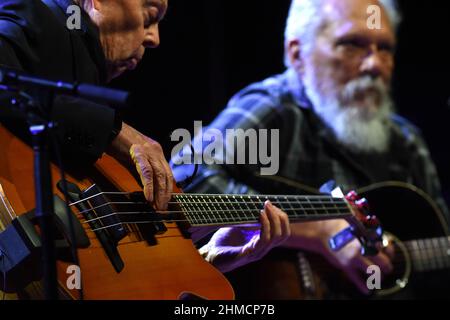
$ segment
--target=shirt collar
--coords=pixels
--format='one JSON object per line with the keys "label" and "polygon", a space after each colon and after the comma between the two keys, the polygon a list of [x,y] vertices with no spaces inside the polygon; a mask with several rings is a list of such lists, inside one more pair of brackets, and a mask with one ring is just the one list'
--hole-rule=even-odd
{"label": "shirt collar", "polygon": [[293,68],[289,68],[285,71],[284,75],[287,83],[287,87],[290,94],[294,100],[297,105],[302,108],[308,109],[312,109],[312,104],[306,94],[304,85],[299,76]]}

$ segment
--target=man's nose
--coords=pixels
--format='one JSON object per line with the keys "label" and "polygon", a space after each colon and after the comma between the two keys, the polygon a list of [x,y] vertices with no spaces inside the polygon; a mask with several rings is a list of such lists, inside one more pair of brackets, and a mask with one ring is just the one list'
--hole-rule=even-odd
{"label": "man's nose", "polygon": [[147,48],[155,48],[159,46],[160,42],[159,32],[159,28],[158,24],[153,24],[145,30],[145,36],[143,45]]}
{"label": "man's nose", "polygon": [[361,73],[366,74],[364,75],[369,75],[375,78],[381,75],[384,67],[384,63],[386,63],[383,58],[382,58],[379,50],[375,47],[376,48],[371,48],[370,52],[368,54],[364,59],[362,63],[360,68]]}

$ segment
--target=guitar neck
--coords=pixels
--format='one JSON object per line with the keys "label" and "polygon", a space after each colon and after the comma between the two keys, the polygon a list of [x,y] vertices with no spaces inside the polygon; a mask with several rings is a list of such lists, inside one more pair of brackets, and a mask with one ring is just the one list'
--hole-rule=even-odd
{"label": "guitar neck", "polygon": [[276,195],[216,195],[194,194],[178,194],[173,196],[183,211],[186,218],[192,226],[231,225],[254,224],[259,221],[260,212],[263,208],[265,201],[269,200],[276,206],[283,210],[288,215],[291,222],[300,221],[312,221],[352,217],[352,212],[348,204],[344,199],[327,196],[300,196],[288,195],[284,196]]}
{"label": "guitar neck", "polygon": [[424,239],[409,241],[405,243],[406,246],[410,254],[412,262],[412,266],[415,271],[420,272],[430,271],[450,268],[450,237],[441,237],[443,238]]}

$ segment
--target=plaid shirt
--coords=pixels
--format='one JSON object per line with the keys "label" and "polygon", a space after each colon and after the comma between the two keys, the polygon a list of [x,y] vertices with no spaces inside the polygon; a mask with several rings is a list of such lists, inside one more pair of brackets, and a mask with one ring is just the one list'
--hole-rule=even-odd
{"label": "plaid shirt", "polygon": [[[346,191],[384,181],[400,181],[409,183],[425,191],[440,205],[448,223],[449,217],[446,205],[441,195],[440,185],[435,166],[432,161],[427,147],[418,129],[406,120],[393,114],[390,128],[392,135],[389,151],[383,154],[357,154],[352,152],[338,142],[330,131],[314,113],[294,71],[288,70],[286,72],[249,86],[238,93],[231,99],[228,105],[208,127],[220,130],[225,137],[226,129],[279,129],[279,169],[278,176],[294,180],[318,190],[326,181],[333,180]],[[193,193],[216,193],[239,194],[267,192],[271,188],[255,178],[259,174],[261,165],[215,164],[199,166],[199,170],[192,184],[184,190]],[[173,165],[173,157],[172,166],[177,181],[183,180],[193,173],[193,165]],[[239,152],[248,151],[249,145],[239,147]]]}

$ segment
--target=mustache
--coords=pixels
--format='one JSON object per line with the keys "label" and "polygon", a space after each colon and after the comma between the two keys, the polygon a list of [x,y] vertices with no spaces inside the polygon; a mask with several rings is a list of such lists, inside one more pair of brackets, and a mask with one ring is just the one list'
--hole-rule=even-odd
{"label": "mustache", "polygon": [[389,93],[389,89],[388,87],[381,78],[374,78],[370,76],[363,76],[363,77],[353,80],[347,83],[344,88],[342,94],[344,101],[351,101],[355,99],[358,95],[367,94],[368,91],[372,91],[381,97],[386,97]]}

